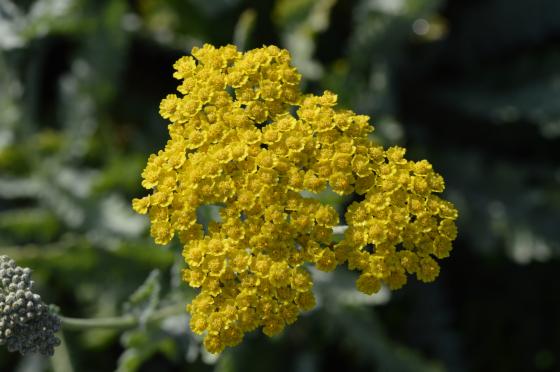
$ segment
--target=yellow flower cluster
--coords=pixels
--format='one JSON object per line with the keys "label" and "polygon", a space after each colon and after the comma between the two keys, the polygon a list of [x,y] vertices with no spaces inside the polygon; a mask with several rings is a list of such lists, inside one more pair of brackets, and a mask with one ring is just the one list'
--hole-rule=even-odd
{"label": "yellow flower cluster", "polygon": [[[356,287],[367,294],[377,292],[384,281],[393,289],[406,283],[406,273],[415,273],[420,280],[432,281],[440,269],[432,257],[447,257],[456,234],[455,220],[458,213],[451,204],[433,195],[444,189],[443,180],[426,161],[414,162],[403,159],[404,149],[396,147],[386,150],[367,139],[372,129],[368,117],[335,108],[338,97],[328,91],[320,96],[301,94],[299,90],[300,75],[290,64],[289,52],[270,46],[241,53],[232,45],[219,48],[204,44],[176,62],[174,77],[182,81],[178,88],[181,95],[168,95],[160,104],[160,114],[171,121],[169,127],[170,139],[163,150],[151,156],[142,175],[144,188],[153,190],[151,195],[133,201],[133,208],[140,213],[149,213],[152,235],[158,244],[167,244],[176,233],[184,246],[183,255],[188,266],[183,273],[184,281],[201,291],[187,308],[191,315],[190,326],[194,332],[205,335],[203,344],[213,354],[241,342],[244,334],[261,326],[266,335],[274,335],[296,320],[299,313],[315,306],[311,277],[304,265],[309,262],[325,272],[347,261],[350,268],[362,271]],[[339,216],[333,207],[302,196],[300,191],[321,192],[328,187],[342,195],[354,193],[365,195],[364,201],[349,206],[346,217],[349,227],[343,240],[332,244],[332,228],[339,223]],[[205,230],[196,217],[197,207],[219,204],[221,221],[210,223]]]}

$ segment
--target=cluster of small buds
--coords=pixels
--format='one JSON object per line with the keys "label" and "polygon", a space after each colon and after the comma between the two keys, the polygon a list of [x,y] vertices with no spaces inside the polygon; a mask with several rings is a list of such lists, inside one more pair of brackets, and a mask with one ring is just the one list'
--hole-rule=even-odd
{"label": "cluster of small buds", "polygon": [[[188,266],[183,273],[183,280],[201,291],[188,307],[191,314],[190,329],[205,336],[206,350],[216,353],[241,341],[244,334],[260,327],[270,337],[296,320],[299,314],[315,306],[311,277],[305,265],[314,265],[318,270],[331,271],[344,262],[361,273],[356,285],[360,291],[370,294],[377,292],[383,283],[394,289],[400,288],[413,273],[421,281],[433,281],[440,271],[435,258],[446,258],[457,233],[454,221],[458,214],[452,204],[434,195],[443,191],[444,182],[427,161],[414,162],[404,159],[405,148],[393,147],[386,150],[367,136],[374,130],[367,116],[337,108],[337,96],[329,91],[320,95],[302,94],[299,89],[301,76],[291,64],[288,51],[269,46],[241,53],[233,45],[217,48],[207,44],[175,62],[174,77],[180,80],[179,95],[170,94],[160,104],[160,114],[169,121],[170,138],[164,149],[151,156],[142,174],[142,185],[153,192],[144,198],[132,200],[135,211],[150,216],[152,234],[157,244],[167,244],[176,234],[184,245],[183,255]],[[303,196],[302,191],[318,193],[328,188],[341,195],[363,194],[363,201],[353,203],[345,213],[348,228],[342,241],[333,244],[332,230],[339,222],[339,216],[334,207]],[[204,228],[197,220],[197,208],[206,205],[221,205],[220,220]]]}
{"label": "cluster of small buds", "polygon": [[6,345],[10,352],[18,351],[22,354],[36,352],[50,356],[54,353],[54,348],[60,344],[60,340],[53,334],[60,329],[60,320],[54,315],[50,313],[47,305],[43,303],[40,296],[32,292],[33,281],[31,279],[31,269],[18,267],[13,260],[6,256],[0,256],[0,345]]}

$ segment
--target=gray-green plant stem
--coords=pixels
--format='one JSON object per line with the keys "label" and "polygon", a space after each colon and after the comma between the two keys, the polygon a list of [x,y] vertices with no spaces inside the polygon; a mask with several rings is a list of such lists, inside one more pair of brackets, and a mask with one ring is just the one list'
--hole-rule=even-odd
{"label": "gray-green plant stem", "polygon": [[344,234],[348,228],[348,226],[346,225],[338,225],[333,227],[333,234],[338,235],[344,235]]}
{"label": "gray-green plant stem", "polygon": [[241,15],[235,27],[234,32],[233,39],[234,43],[241,51],[245,50],[250,35],[254,28],[257,15],[257,12],[253,9],[246,9]]}
{"label": "gray-green plant stem", "polygon": [[[118,317],[92,318],[75,318],[60,316],[61,323],[63,330],[83,330],[104,328],[105,329],[124,330],[136,327],[142,323],[141,319],[132,315],[126,315]],[[144,322],[146,324],[156,323],[168,317],[183,314],[185,313],[185,304],[179,305],[175,305],[162,308],[153,312]]]}
{"label": "gray-green plant stem", "polygon": [[71,360],[70,355],[65,338],[63,332],[59,332],[58,336],[61,340],[61,344],[55,349],[55,353],[51,359],[51,363],[54,372],[75,372]]}

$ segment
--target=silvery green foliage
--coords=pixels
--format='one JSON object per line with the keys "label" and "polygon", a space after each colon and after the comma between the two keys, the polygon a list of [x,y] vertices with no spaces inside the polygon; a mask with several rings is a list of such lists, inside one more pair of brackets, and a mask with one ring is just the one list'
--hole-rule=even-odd
{"label": "silvery green foliage", "polygon": [[33,281],[31,279],[31,269],[18,267],[13,260],[6,256],[0,256],[0,345],[6,345],[10,352],[18,351],[22,354],[33,352],[38,352],[42,354],[51,356],[54,352],[54,348],[60,344],[60,340],[53,334],[60,329],[60,320],[54,315],[50,313],[47,305],[42,301],[40,296],[32,292]]}

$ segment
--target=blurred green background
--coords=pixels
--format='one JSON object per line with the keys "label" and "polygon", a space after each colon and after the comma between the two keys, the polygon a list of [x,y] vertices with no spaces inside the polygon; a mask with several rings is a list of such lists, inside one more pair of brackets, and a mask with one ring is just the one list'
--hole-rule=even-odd
{"label": "blurred green background", "polygon": [[[272,43],[290,50],[307,92],[336,91],[342,106],[372,117],[376,140],[386,145],[406,145],[410,159],[428,159],[447,181],[446,195],[460,210],[459,237],[450,258],[442,261],[442,273],[433,285],[411,281],[404,289],[391,293],[385,290],[370,298],[354,290],[355,275],[342,269],[330,274],[315,273],[318,308],[302,317],[278,337],[270,339],[258,332],[248,335],[242,345],[214,358],[200,349],[200,339],[189,332],[185,313],[123,332],[114,330],[64,331],[69,354],[76,371],[524,371],[560,371],[560,4],[558,0],[100,0],[0,0],[0,252],[33,269],[36,290],[45,301],[59,306],[63,315],[88,318],[133,314],[144,319],[156,309],[188,302],[194,293],[178,279],[183,265],[178,242],[162,247],[155,246],[147,232],[148,220],[132,212],[129,200],[146,193],[140,188],[140,174],[149,154],[161,149],[167,138],[166,122],[158,116],[159,100],[175,90],[172,62],[206,41],[218,45],[233,43],[245,50]],[[34,355],[22,357],[0,348],[0,372],[67,371],[63,354],[52,360]],[[343,207],[349,200],[323,196],[323,200]]]}

